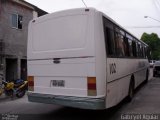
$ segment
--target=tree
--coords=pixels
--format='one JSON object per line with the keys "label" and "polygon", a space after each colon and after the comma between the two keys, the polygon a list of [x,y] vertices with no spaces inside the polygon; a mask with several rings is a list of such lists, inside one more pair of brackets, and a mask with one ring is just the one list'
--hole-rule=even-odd
{"label": "tree", "polygon": [[156,60],[160,59],[160,46],[159,48],[160,44],[160,39],[156,33],[146,34],[148,33],[143,33],[142,37],[141,35],[141,40],[145,42],[145,43],[149,45],[149,48],[151,52],[151,59],[155,59]]}

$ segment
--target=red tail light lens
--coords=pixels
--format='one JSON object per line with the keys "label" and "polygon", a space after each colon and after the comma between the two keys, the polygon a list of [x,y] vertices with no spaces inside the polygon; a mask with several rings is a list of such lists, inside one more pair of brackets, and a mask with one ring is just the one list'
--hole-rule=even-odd
{"label": "red tail light lens", "polygon": [[28,90],[30,91],[34,91],[34,76],[28,76]]}
{"label": "red tail light lens", "polygon": [[97,95],[96,82],[96,77],[87,77],[88,91],[88,96],[96,96]]}

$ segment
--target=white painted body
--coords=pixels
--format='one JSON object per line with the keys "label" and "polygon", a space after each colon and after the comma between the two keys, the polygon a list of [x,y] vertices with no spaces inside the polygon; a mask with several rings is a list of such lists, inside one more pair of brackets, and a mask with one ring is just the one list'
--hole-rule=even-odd
{"label": "white painted body", "polygon": [[[104,36],[103,27],[102,13],[93,9],[89,9],[89,11],[85,11],[85,9],[74,9],[55,13],[47,15],[43,17],[38,18],[30,22],[29,28],[27,57],[28,55],[28,76],[34,76],[34,91],[29,91],[29,93],[36,93],[53,95],[62,96],[67,96],[89,98],[105,98],[105,108],[111,107],[115,105],[128,95],[129,83],[130,83],[131,75],[134,75],[135,79],[135,88],[144,80],[145,80],[148,63],[146,59],[135,59],[113,58],[107,58],[106,53]],[[97,96],[87,96],[87,77],[96,77]],[[53,87],[51,84],[51,80],[65,80],[65,87]],[[109,71],[109,64],[114,63],[116,64],[116,73],[111,75]],[[60,63],[58,64],[53,64],[53,58],[61,58]],[[139,67],[140,62],[144,62],[145,66],[142,68]],[[141,70],[141,72],[135,72]]]}
{"label": "white painted body", "polygon": [[[146,74],[148,66],[148,61],[145,59],[134,59],[116,58],[118,59],[112,58],[107,58],[107,71],[109,71],[109,64],[114,63],[116,64],[116,68],[117,72],[114,74],[109,74],[111,73],[107,72],[107,91],[110,91],[107,94],[107,107],[111,107],[117,104],[118,103],[128,95],[129,86],[132,74],[134,76],[135,82],[135,88],[143,82],[146,78]],[[146,65],[144,67],[138,66],[143,63]]]}

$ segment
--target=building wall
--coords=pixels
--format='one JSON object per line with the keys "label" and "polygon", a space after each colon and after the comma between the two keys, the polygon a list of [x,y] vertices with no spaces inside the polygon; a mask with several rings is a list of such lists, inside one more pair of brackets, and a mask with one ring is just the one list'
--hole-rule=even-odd
{"label": "building wall", "polygon": [[[19,5],[12,2],[6,2],[2,4],[2,22],[3,35],[2,37],[5,41],[5,54],[8,55],[14,55],[20,57],[26,57],[26,47],[27,41],[28,25],[29,21],[33,18],[33,15],[32,10],[25,8]],[[23,16],[23,18],[22,29],[18,29],[12,28],[12,14],[18,14]]]}
{"label": "building wall", "polygon": [[[33,10],[29,8],[22,6],[9,0],[0,0],[1,2],[0,11],[0,41],[4,41],[5,45],[5,52],[4,56],[1,55],[2,58],[3,72],[5,76],[5,78],[12,79],[16,79],[21,78],[21,62],[22,60],[26,60],[27,48],[27,41],[28,29],[28,25],[30,20],[33,19]],[[12,14],[18,14],[22,16],[23,16],[23,18],[22,29],[18,29],[12,28]],[[12,78],[12,76],[13,72],[14,74]],[[10,66],[9,66],[10,63],[12,65]],[[8,63],[9,63],[8,66],[7,63]],[[15,66],[14,68],[12,67]],[[8,72],[5,71],[7,70]],[[11,66],[11,70],[10,69]],[[8,76],[10,77],[7,77]]]}

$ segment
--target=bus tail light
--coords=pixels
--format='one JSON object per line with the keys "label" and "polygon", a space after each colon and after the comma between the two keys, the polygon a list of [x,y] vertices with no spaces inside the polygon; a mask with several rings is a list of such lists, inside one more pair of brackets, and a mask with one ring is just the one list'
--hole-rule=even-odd
{"label": "bus tail light", "polygon": [[34,76],[28,76],[28,90],[30,91],[34,91]]}
{"label": "bus tail light", "polygon": [[96,96],[97,95],[96,82],[96,77],[87,77],[88,91],[88,96]]}

